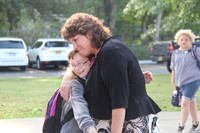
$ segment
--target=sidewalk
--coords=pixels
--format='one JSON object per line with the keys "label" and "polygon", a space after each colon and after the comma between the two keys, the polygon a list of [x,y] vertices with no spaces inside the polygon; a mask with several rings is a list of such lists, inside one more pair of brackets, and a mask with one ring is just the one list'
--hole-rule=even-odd
{"label": "sidewalk", "polygon": [[[3,133],[42,133],[42,128],[43,120],[45,119],[41,118],[26,118],[22,119],[12,119],[0,120],[0,132]],[[180,112],[162,112],[158,114],[160,121],[160,125],[162,132],[163,133],[176,133],[177,127],[179,122],[179,118]],[[191,118],[189,117],[186,127],[186,131],[187,130],[191,127]]]}

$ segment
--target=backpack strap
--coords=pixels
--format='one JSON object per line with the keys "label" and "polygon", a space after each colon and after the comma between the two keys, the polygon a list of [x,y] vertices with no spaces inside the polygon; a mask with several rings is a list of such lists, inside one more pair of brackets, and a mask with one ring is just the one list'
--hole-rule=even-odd
{"label": "backpack strap", "polygon": [[195,44],[192,48],[192,52],[190,53],[192,53],[192,57],[196,60],[197,59],[196,54],[196,48]]}
{"label": "backpack strap", "polygon": [[192,55],[196,61],[197,64],[200,69],[200,61],[197,57],[196,49],[196,45],[194,45],[192,49]]}
{"label": "backpack strap", "polygon": [[73,109],[70,109],[65,116],[61,123],[62,126],[67,122],[71,120],[74,116],[73,111]]}

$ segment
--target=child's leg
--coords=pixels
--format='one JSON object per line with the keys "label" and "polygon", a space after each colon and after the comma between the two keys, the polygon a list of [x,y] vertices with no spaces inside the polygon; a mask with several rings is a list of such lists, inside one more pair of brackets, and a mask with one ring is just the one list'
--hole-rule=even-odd
{"label": "child's leg", "polygon": [[190,103],[190,112],[192,119],[192,121],[196,122],[197,120],[198,122],[198,114],[197,110],[196,99],[193,99]]}
{"label": "child's leg", "polygon": [[198,120],[196,103],[195,99],[195,95],[199,88],[200,82],[200,80],[196,80],[196,81],[191,82],[182,86],[181,89],[182,87],[182,91],[183,97],[182,95],[181,111],[181,121],[180,126],[183,126],[180,128],[184,128],[185,125],[189,114],[190,112],[193,121],[192,122],[192,127],[189,132],[192,131],[194,131],[197,127],[199,123]]}
{"label": "child's leg", "polygon": [[192,119],[192,127],[190,128],[189,133],[193,133],[195,131],[199,124],[197,110],[196,100],[194,99],[193,99],[190,104],[190,112]]}
{"label": "child's leg", "polygon": [[185,124],[187,120],[190,110],[190,101],[186,98],[182,97],[181,106],[180,122],[181,127],[182,126],[185,126]]}

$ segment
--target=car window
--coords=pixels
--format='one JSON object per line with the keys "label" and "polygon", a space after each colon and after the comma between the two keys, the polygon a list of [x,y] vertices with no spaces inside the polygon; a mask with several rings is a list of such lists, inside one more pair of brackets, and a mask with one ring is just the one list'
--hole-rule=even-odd
{"label": "car window", "polygon": [[3,49],[14,49],[12,48],[17,49],[24,49],[24,46],[22,42],[20,41],[0,41],[0,48]]}
{"label": "car window", "polygon": [[42,44],[42,42],[36,42],[33,47],[34,48],[39,48]]}
{"label": "car window", "polygon": [[57,41],[58,42],[54,41],[56,42],[49,42],[45,43],[45,47],[69,47],[69,44],[67,42],[63,42]]}

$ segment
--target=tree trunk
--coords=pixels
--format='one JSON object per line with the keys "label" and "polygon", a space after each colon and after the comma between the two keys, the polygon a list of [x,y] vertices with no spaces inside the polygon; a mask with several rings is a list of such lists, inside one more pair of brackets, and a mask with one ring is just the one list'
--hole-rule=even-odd
{"label": "tree trunk", "polygon": [[111,9],[109,23],[109,27],[112,32],[113,32],[116,22],[115,16],[114,15],[116,11],[117,8],[115,2],[114,4],[114,0],[111,0]]}
{"label": "tree trunk", "polygon": [[155,22],[155,26],[154,24],[155,28],[156,31],[155,32],[154,41],[159,41],[160,39],[160,32],[161,22],[162,16],[162,12],[160,12],[157,16]]}
{"label": "tree trunk", "polygon": [[111,32],[113,32],[116,22],[115,16],[114,15],[116,11],[117,7],[114,1],[115,0],[104,0],[104,5],[105,9],[104,7],[105,14],[104,12],[105,16],[105,24],[110,28]]}
{"label": "tree trunk", "polygon": [[141,28],[142,33],[145,33],[147,28],[147,21],[146,23],[147,12],[144,12],[146,13],[142,16],[142,20],[140,21],[142,21]]}

